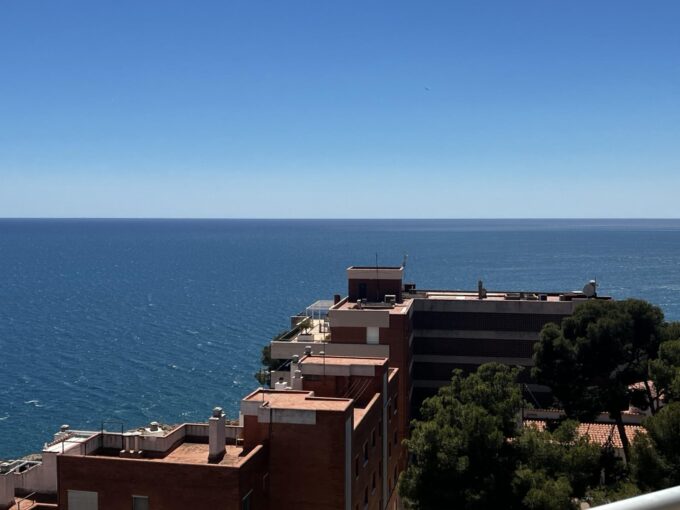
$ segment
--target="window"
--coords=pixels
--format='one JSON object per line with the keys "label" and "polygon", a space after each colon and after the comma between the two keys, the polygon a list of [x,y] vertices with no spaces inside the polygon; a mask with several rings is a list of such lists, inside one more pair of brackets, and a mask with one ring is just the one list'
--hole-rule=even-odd
{"label": "window", "polygon": [[368,488],[366,488],[364,494],[364,505],[368,505]]}
{"label": "window", "polygon": [[372,493],[375,491],[376,487],[376,474],[377,473],[373,472],[372,477]]}
{"label": "window", "polygon": [[89,491],[67,490],[68,508],[71,510],[98,510],[98,493]]}
{"label": "window", "polygon": [[363,299],[367,298],[367,284],[363,282],[358,284],[358,297],[359,299]]}
{"label": "window", "polygon": [[383,425],[382,418],[380,421],[379,419],[378,430],[379,437],[382,437],[382,433]]}
{"label": "window", "polygon": [[149,498],[146,496],[142,496],[132,495],[132,510],[149,510]]}
{"label": "window", "polygon": [[371,433],[371,446],[374,447],[376,446],[376,431],[374,428]]}
{"label": "window", "polygon": [[359,459],[358,455],[355,459],[354,468],[355,473],[355,477],[358,478],[359,474]]}
{"label": "window", "polygon": [[394,401],[394,414],[396,415],[398,411],[398,394],[395,394]]}
{"label": "window", "polygon": [[366,343],[369,344],[379,344],[379,328],[377,327],[367,327],[366,330]]}
{"label": "window", "polygon": [[367,463],[369,458],[368,455],[368,442],[365,442],[363,445],[363,456],[364,464],[366,464]]}
{"label": "window", "polygon": [[398,441],[397,440],[397,432],[395,429],[393,437],[394,445],[397,445]]}
{"label": "window", "polygon": [[266,494],[269,490],[269,473],[265,473],[263,476],[262,482],[263,490]]}
{"label": "window", "polygon": [[241,506],[242,510],[251,510],[251,501],[252,489],[242,500],[242,504]]}

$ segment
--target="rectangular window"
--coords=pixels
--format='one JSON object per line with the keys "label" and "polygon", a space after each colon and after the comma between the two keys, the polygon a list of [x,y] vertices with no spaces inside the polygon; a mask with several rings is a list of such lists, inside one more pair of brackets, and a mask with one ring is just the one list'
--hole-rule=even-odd
{"label": "rectangular window", "polygon": [[263,490],[266,494],[269,490],[269,473],[265,473],[263,476],[262,482],[263,486]]}
{"label": "rectangular window", "polygon": [[371,433],[371,446],[374,447],[376,446],[376,431],[374,428]]}
{"label": "rectangular window", "polygon": [[377,473],[373,472],[372,479],[372,492],[374,492],[376,488],[376,474]]}
{"label": "rectangular window", "polygon": [[146,496],[142,496],[132,495],[132,510],[149,510],[149,498]]}
{"label": "rectangular window", "polygon": [[383,419],[379,420],[378,429],[378,434],[382,439],[382,434],[383,424],[382,420]]}
{"label": "rectangular window", "polygon": [[367,327],[366,330],[366,340],[367,344],[379,344],[379,328],[377,327]]}
{"label": "rectangular window", "polygon": [[71,510],[98,510],[98,493],[96,492],[89,491],[67,490],[68,508]]}
{"label": "rectangular window", "polygon": [[396,415],[398,411],[398,394],[395,394],[394,399],[394,414]]}
{"label": "rectangular window", "polygon": [[397,440],[397,432],[395,429],[393,437],[394,445],[397,445],[398,441]]}
{"label": "rectangular window", "polygon": [[355,463],[354,467],[355,473],[355,477],[358,478],[359,474],[359,458],[358,455],[355,459]]}
{"label": "rectangular window", "polygon": [[364,463],[365,465],[368,461],[368,442],[365,442],[363,445],[363,457]]}

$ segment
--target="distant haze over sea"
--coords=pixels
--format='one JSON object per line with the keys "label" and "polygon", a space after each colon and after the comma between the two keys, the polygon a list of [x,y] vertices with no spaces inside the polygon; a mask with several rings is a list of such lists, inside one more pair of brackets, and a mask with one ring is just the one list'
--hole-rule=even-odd
{"label": "distant haze over sea", "polygon": [[9,219],[0,222],[0,459],[38,451],[63,422],[77,428],[97,429],[103,426],[132,428],[153,420],[169,423],[206,420],[215,404],[223,406],[231,417],[237,417],[239,399],[257,385],[252,373],[258,369],[261,347],[289,324],[289,317],[315,300],[346,293],[346,266],[376,264],[399,265],[407,253],[406,280],[422,288],[475,289],[479,278],[488,290],[580,290],[589,279],[597,278],[600,293],[620,298],[640,297],[660,306],[669,320],[680,320],[680,220],[99,220],[33,220]]}

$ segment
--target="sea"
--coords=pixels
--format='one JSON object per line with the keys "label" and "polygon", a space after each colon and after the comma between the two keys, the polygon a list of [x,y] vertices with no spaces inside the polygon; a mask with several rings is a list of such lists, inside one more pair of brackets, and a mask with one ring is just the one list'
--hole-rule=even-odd
{"label": "sea", "polygon": [[423,289],[475,289],[480,278],[488,290],[579,291],[588,280],[597,279],[600,293],[620,298],[638,297],[660,306],[668,320],[680,320],[680,220],[82,220],[0,219],[0,460],[39,451],[63,423],[84,430],[133,428],[154,421],[170,424],[208,419],[213,406],[222,406],[229,417],[237,417],[239,399],[255,388],[262,346],[289,325],[289,318],[316,300],[346,293],[346,268],[351,265],[398,265],[406,261],[405,279]]}

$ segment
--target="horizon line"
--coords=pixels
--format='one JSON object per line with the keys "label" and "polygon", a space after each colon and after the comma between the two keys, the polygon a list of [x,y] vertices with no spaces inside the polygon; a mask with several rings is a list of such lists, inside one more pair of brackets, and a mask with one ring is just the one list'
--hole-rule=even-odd
{"label": "horizon line", "polygon": [[680,217],[556,217],[418,217],[280,217],[276,218],[270,217],[188,217],[172,216],[164,217],[154,216],[34,216],[2,216],[0,221],[9,220],[133,220],[154,220],[163,221],[180,220],[193,221],[199,220],[212,221],[462,221],[526,221],[537,220],[570,221],[666,221],[680,220]]}

